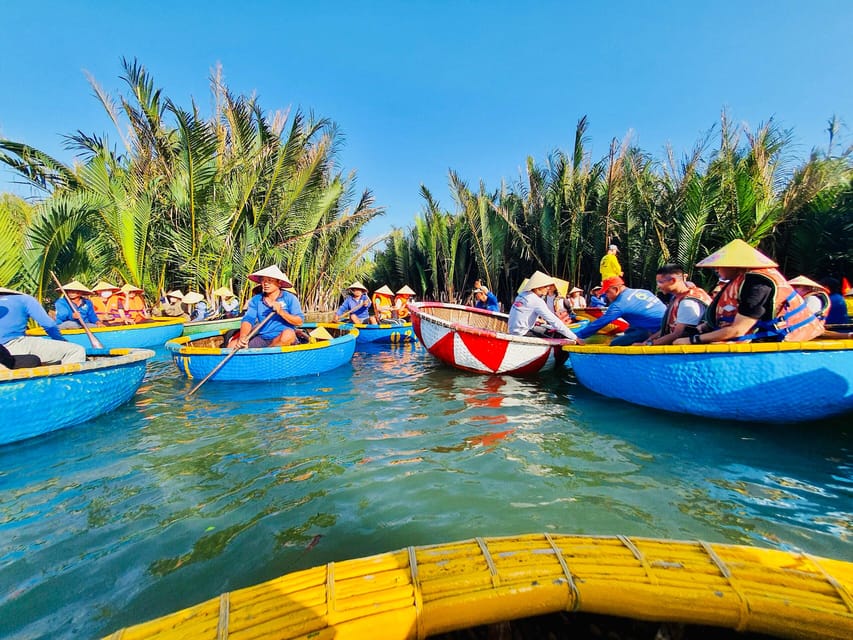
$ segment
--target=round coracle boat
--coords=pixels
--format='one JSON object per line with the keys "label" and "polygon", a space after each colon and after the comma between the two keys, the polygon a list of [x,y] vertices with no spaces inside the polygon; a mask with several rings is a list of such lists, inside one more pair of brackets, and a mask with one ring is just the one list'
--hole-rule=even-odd
{"label": "round coracle boat", "polygon": [[526,375],[549,369],[565,361],[565,355],[560,352],[562,346],[572,344],[572,340],[515,336],[507,332],[508,315],[467,306],[432,302],[408,303],[415,334],[430,354],[446,364],[465,371],[488,374]]}
{"label": "round coracle boat", "polygon": [[[612,336],[621,333],[628,329],[629,325],[626,321],[621,318],[617,318],[603,327],[598,332],[598,334]],[[594,321],[601,317],[606,312],[606,308],[600,307],[590,307],[583,309],[577,309],[573,311],[578,319],[584,319]]]}
{"label": "round coracle boat", "polygon": [[181,337],[170,341],[166,344],[179,371],[189,378],[204,378],[226,359],[232,356],[213,376],[210,380],[227,381],[270,381],[301,376],[315,375],[334,369],[351,361],[354,354],[358,331],[354,329],[340,329],[331,324],[321,324],[331,337],[291,346],[241,349],[236,351],[222,346],[225,331]]}
{"label": "round coracle boat", "polygon": [[384,322],[379,324],[366,324],[340,323],[336,325],[343,329],[349,329],[353,328],[358,329],[357,344],[398,344],[410,342],[415,339],[412,324],[411,322],[402,322],[398,323],[388,322]]}
{"label": "round coracle boat", "polygon": [[727,343],[681,346],[646,346],[612,347],[602,346],[566,347],[577,380],[584,386],[602,395],[653,408],[713,418],[756,422],[789,423],[817,420],[853,411],[853,340],[817,340],[807,342],[745,343]]}
{"label": "round coracle boat", "polygon": [[146,372],[146,362],[155,353],[146,349],[114,349],[110,350],[88,350],[87,362],[78,364],[52,365],[0,371],[0,403],[7,412],[7,418],[0,427],[0,444],[14,442],[83,423],[112,410],[125,403],[136,393]]}
{"label": "round coracle boat", "polygon": [[853,563],[791,552],[736,545],[616,536],[536,534],[498,538],[479,538],[460,542],[407,548],[366,558],[341,561],[289,574],[261,584],[225,594],[179,612],[116,632],[108,638],[121,639],[310,638],[344,640],[360,638],[417,639],[556,612],[568,612],[572,615],[597,614],[637,620],[715,628],[717,639],[721,628],[782,638],[849,639],[853,634]]}
{"label": "round coracle boat", "polygon": [[235,318],[223,318],[192,322],[186,322],[183,326],[183,336],[192,335],[229,330],[239,328],[241,321],[241,317]]}
{"label": "round coracle boat", "polygon": [[[121,325],[101,327],[90,327],[91,332],[98,338],[105,349],[156,347],[162,346],[165,342],[182,335],[184,322],[181,318],[156,318],[148,322],[130,325]],[[63,337],[70,342],[89,348],[91,343],[85,331],[81,329],[67,329],[61,330]],[[27,335],[42,336],[46,335],[43,329],[39,327],[26,331]]]}

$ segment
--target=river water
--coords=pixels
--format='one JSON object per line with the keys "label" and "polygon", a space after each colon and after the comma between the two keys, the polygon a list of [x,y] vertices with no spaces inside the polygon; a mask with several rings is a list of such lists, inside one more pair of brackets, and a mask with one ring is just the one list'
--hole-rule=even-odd
{"label": "river water", "polygon": [[595,395],[577,385],[569,369],[524,379],[466,374],[442,366],[415,344],[358,351],[352,363],[322,376],[271,384],[208,383],[190,400],[184,398],[192,383],[179,376],[163,351],[149,365],[147,379],[131,403],[88,424],[0,449],[0,638],[97,638],[122,628],[300,568],[406,547],[470,538],[534,532],[617,534],[751,544],[853,560],[853,452],[849,417],[819,424],[786,427],[705,420],[639,408]]}

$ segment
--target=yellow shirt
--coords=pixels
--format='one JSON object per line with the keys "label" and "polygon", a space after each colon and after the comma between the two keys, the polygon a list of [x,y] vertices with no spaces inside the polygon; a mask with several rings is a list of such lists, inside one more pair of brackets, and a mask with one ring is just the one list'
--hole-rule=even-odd
{"label": "yellow shirt", "polygon": [[621,275],[622,269],[617,257],[613,254],[608,253],[601,259],[600,266],[600,270],[602,282],[608,278]]}

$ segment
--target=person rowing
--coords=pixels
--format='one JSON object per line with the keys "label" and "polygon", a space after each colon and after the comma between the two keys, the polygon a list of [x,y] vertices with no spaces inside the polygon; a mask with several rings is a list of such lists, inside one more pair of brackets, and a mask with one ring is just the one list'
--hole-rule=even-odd
{"label": "person rowing", "polygon": [[93,302],[86,297],[94,293],[79,281],[75,280],[62,286],[68,298],[61,296],[55,301],[56,321],[60,329],[81,329],[84,322],[88,327],[104,326],[97,315]]}
{"label": "person rowing", "polygon": [[[284,289],[293,287],[293,283],[275,264],[250,275],[248,279],[261,285],[261,292],[250,299],[246,312],[243,317],[239,331],[229,342],[228,347],[257,348],[294,345],[297,341],[296,329],[304,323],[305,317],[297,296]],[[247,339],[253,327],[272,314],[274,315],[253,338]]]}

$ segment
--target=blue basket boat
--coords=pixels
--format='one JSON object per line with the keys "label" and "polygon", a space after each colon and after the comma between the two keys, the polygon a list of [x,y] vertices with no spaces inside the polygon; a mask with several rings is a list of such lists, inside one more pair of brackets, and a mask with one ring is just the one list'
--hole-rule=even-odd
{"label": "blue basket boat", "polygon": [[398,344],[412,342],[416,339],[411,321],[397,324],[393,323],[385,323],[373,325],[368,324],[337,323],[332,326],[337,326],[343,329],[358,329],[357,344]]}
{"label": "blue basket boat", "polygon": [[0,370],[0,404],[8,414],[0,428],[0,444],[18,441],[82,423],[112,410],[125,403],[135,394],[144,377],[147,359],[154,356],[154,352],[146,349],[116,349],[112,350],[89,350],[87,363],[56,365],[10,370]]}
{"label": "blue basket boat", "polygon": [[224,330],[239,329],[242,319],[240,316],[235,318],[223,318],[211,320],[188,322],[183,325],[183,331],[182,335],[187,336]]}
{"label": "blue basket boat", "polygon": [[853,411],[853,340],[825,340],[796,343],[727,343],[691,346],[617,347],[595,346],[567,346],[575,376],[582,385],[602,395],[653,408],[705,417],[753,422],[792,423],[817,420]]}
{"label": "blue basket boat", "polygon": [[[91,328],[92,333],[99,339],[105,349],[157,347],[161,346],[168,341],[183,334],[184,319],[168,319],[156,319],[150,322],[132,325],[97,327]],[[91,343],[84,329],[61,330],[62,335],[70,342],[86,347],[91,349]],[[45,332],[40,327],[26,331],[27,335],[44,336]]]}
{"label": "blue basket boat", "polygon": [[[319,324],[333,336],[331,340],[320,340],[310,343],[284,347],[250,348],[239,350],[211,379],[219,381],[271,381],[294,377],[316,375],[334,369],[351,361],[354,355],[358,329],[339,329],[335,324]],[[204,378],[226,357],[232,353],[232,349],[221,347],[223,331],[178,338],[165,343],[178,369],[189,378]]]}

